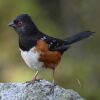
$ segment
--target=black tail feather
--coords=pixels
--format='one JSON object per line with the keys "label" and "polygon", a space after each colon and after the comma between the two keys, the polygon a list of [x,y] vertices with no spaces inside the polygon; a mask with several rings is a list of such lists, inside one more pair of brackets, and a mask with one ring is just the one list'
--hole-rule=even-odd
{"label": "black tail feather", "polygon": [[65,38],[64,41],[66,41],[66,44],[70,45],[71,44],[77,42],[86,38],[90,37],[94,32],[89,31],[86,31],[79,33],[70,37]]}

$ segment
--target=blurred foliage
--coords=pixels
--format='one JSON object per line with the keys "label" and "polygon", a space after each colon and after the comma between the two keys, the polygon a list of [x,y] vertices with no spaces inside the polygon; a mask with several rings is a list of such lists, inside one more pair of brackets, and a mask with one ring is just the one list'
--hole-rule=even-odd
{"label": "blurred foliage", "polygon": [[[58,85],[60,85],[65,88],[71,88],[79,92],[85,99],[90,100],[100,100],[100,66],[99,62],[100,58],[100,48],[99,44],[100,40],[99,38],[100,36],[99,31],[100,33],[100,7],[99,5],[100,1],[98,0],[15,0],[0,0],[0,81],[3,82],[23,82],[27,80],[31,80],[33,76],[34,72],[26,66],[21,57],[18,48],[18,38],[16,33],[10,28],[6,25],[17,15],[23,13],[27,13],[32,16],[33,20],[41,31],[51,36],[63,38],[68,35],[75,34],[81,31],[90,30],[95,32],[93,38],[88,39],[75,44],[63,55],[62,60],[62,61],[56,70],[56,80]],[[50,81],[52,80],[52,71],[48,70],[46,71],[40,72],[39,78],[40,77],[44,78]],[[79,82],[80,80],[80,85],[78,84]]]}

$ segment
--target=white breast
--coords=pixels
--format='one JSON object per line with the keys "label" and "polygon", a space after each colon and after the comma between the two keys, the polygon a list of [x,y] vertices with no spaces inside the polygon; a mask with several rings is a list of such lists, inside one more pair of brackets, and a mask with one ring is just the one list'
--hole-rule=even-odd
{"label": "white breast", "polygon": [[39,70],[43,69],[43,67],[44,63],[39,61],[39,56],[40,54],[36,51],[35,47],[33,48],[31,49],[33,50],[27,51],[22,51],[21,49],[21,55],[25,62],[31,69],[35,70]]}

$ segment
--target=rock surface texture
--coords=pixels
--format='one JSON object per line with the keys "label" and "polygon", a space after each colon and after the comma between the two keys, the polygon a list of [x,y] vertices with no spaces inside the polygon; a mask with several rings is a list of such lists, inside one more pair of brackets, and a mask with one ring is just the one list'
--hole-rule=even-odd
{"label": "rock surface texture", "polygon": [[35,82],[34,85],[30,85],[26,86],[28,84],[26,83],[0,83],[0,100],[84,100],[78,93],[70,89],[65,89],[58,86],[55,86],[54,93],[55,94],[51,93],[53,94],[48,94],[48,93],[50,89],[48,86],[45,85],[50,85],[52,84],[47,81],[43,80],[39,81],[41,82]]}

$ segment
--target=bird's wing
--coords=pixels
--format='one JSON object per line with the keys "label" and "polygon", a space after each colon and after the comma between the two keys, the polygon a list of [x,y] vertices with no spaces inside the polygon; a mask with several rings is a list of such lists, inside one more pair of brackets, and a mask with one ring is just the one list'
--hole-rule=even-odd
{"label": "bird's wing", "polygon": [[65,45],[65,41],[63,40],[52,37],[45,35],[43,35],[41,39],[45,41],[46,41],[46,42],[48,45],[50,51],[60,51],[62,54],[68,47],[69,49],[69,45]]}

